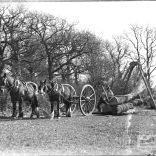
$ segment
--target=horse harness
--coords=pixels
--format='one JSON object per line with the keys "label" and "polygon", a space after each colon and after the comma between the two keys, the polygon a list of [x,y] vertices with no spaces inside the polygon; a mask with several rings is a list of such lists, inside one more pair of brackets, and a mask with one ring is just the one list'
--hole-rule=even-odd
{"label": "horse harness", "polygon": [[59,93],[59,94],[63,96],[62,94],[64,91],[64,86],[61,84],[57,84],[59,83],[55,82],[54,86],[50,89],[51,90],[46,93],[54,95]]}
{"label": "horse harness", "polygon": [[67,100],[65,96],[62,94],[65,92],[65,88],[64,88],[63,84],[58,84],[56,81],[54,85],[50,90],[51,91],[46,92],[50,95],[51,93],[52,96],[59,95],[61,98],[61,103],[63,103],[63,99],[64,99],[69,102],[72,102],[68,100]]}
{"label": "horse harness", "polygon": [[[14,84],[9,86],[7,78],[7,76],[4,80],[4,84],[5,84],[8,90],[8,91],[12,91],[12,89],[17,89],[17,91],[20,87],[21,82],[25,87],[26,89],[26,93],[28,93],[28,88],[29,82],[26,82],[14,79],[13,83]],[[34,91],[34,89],[30,84],[30,86]],[[24,95],[24,90],[23,93]]]}

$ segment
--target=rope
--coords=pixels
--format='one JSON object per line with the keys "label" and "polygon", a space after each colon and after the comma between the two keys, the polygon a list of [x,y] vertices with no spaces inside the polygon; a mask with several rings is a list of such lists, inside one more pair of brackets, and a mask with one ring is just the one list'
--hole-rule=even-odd
{"label": "rope", "polygon": [[145,77],[144,76],[143,71],[140,64],[139,63],[139,68],[142,75],[143,80],[149,93],[152,100],[155,108],[156,108],[156,104],[153,96],[150,88]]}

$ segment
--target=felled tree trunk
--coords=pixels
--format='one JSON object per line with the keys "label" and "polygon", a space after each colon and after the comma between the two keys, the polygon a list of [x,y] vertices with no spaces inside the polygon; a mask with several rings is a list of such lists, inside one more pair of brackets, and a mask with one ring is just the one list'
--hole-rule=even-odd
{"label": "felled tree trunk", "polygon": [[112,114],[117,115],[119,115],[123,113],[124,112],[128,111],[129,109],[133,109],[134,107],[133,103],[125,103],[123,104],[110,106],[112,107]]}
{"label": "felled tree trunk", "polygon": [[140,78],[138,82],[134,88],[131,93],[124,95],[117,95],[112,98],[109,102],[110,105],[119,105],[125,103],[126,103],[133,100],[134,99],[146,89],[146,87],[142,79]]}
{"label": "felled tree trunk", "polygon": [[118,115],[129,110],[129,109],[133,109],[135,104],[135,106],[141,103],[142,101],[138,99],[137,101],[136,98],[137,97],[146,89],[145,83],[144,85],[144,82],[141,77],[140,77],[131,93],[124,95],[118,95],[114,96],[109,100],[107,104],[103,104],[102,108],[103,108],[102,112],[110,112],[114,114]]}

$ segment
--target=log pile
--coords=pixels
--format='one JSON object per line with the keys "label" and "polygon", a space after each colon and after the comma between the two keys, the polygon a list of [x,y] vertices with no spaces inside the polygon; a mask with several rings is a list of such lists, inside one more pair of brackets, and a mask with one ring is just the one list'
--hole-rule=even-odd
{"label": "log pile", "polygon": [[140,77],[137,82],[131,93],[124,95],[116,95],[110,98],[110,100],[105,103],[104,101],[100,107],[102,113],[107,114],[114,114],[118,115],[123,113],[124,112],[129,111],[127,110],[132,109],[136,106],[140,105],[144,103],[150,103],[152,102],[150,97],[148,96],[146,96],[142,98],[139,97],[143,96],[141,95],[148,92],[145,84],[142,78]]}

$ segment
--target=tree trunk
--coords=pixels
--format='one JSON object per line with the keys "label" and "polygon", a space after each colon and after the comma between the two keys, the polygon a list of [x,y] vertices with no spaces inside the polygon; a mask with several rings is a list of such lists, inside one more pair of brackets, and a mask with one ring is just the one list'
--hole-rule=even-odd
{"label": "tree trunk", "polygon": [[49,80],[52,80],[53,76],[52,71],[52,62],[49,54],[48,57],[48,70]]}
{"label": "tree trunk", "polygon": [[18,78],[22,79],[20,78],[22,78],[21,65],[21,59],[19,55],[17,55],[17,72]]}

